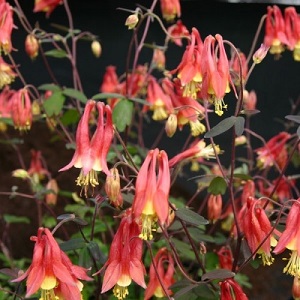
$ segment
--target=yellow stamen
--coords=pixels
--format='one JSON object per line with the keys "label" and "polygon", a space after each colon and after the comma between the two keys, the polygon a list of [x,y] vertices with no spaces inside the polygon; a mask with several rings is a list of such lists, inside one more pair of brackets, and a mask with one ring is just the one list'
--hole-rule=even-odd
{"label": "yellow stamen", "polygon": [[42,289],[41,292],[41,296],[39,300],[59,300],[59,297],[56,296],[53,289],[49,290],[46,290]]}
{"label": "yellow stamen", "polygon": [[224,112],[223,113],[223,109],[227,110],[227,105],[225,104],[223,99],[218,99],[214,97],[213,101],[215,108],[215,112],[218,116],[222,116]]}
{"label": "yellow stamen", "polygon": [[287,265],[282,272],[287,273],[293,276],[300,276],[300,258],[298,255],[297,250],[293,251],[292,250],[291,256]]}
{"label": "yellow stamen", "polygon": [[142,214],[141,219],[142,217],[142,226],[141,235],[140,233],[139,237],[144,240],[149,240],[153,239],[152,231],[156,231],[156,223],[157,219],[156,215],[150,215]]}
{"label": "yellow stamen", "polygon": [[195,120],[197,121],[190,121],[189,123],[191,128],[191,132],[192,136],[197,136],[205,132],[206,130],[205,124],[204,126],[199,120]]}
{"label": "yellow stamen", "polygon": [[192,80],[183,87],[183,97],[190,97],[194,99],[197,99],[197,94],[200,90],[200,83],[196,81]]}
{"label": "yellow stamen", "polygon": [[92,188],[97,187],[95,186],[99,185],[97,173],[96,171],[92,169],[92,170],[89,171],[88,174],[84,175],[82,169],[77,179],[76,180],[76,184],[82,187],[82,189],[80,195],[80,197],[83,189],[85,193],[86,198],[87,197],[88,186],[92,186]]}
{"label": "yellow stamen", "polygon": [[260,253],[263,264],[265,267],[265,265],[270,266],[274,261],[274,259],[271,255],[264,252],[262,252]]}
{"label": "yellow stamen", "polygon": [[113,289],[113,293],[115,297],[119,300],[122,300],[129,294],[127,286],[126,287],[120,286],[117,284],[116,284]]}

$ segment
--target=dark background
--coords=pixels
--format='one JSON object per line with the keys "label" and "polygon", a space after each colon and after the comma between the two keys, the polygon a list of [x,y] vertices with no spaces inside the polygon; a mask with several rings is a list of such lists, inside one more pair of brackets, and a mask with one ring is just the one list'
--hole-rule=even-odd
{"label": "dark background", "polygon": [[[85,31],[90,31],[99,37],[103,49],[102,56],[97,60],[90,51],[90,43],[83,41],[79,43],[78,58],[78,66],[82,78],[85,94],[89,97],[99,92],[99,87],[102,81],[105,67],[112,64],[117,66],[117,71],[119,75],[125,71],[125,64],[129,42],[132,34],[124,25],[128,13],[116,9],[119,7],[131,9],[135,9],[135,3],[149,7],[152,1],[87,0],[83,1],[70,0],[70,6],[73,14],[75,27]],[[248,90],[254,89],[257,93],[258,101],[257,108],[262,112],[252,118],[252,129],[268,139],[283,129],[280,120],[290,113],[291,101],[295,101],[299,97],[300,83],[300,62],[294,62],[291,52],[286,51],[279,60],[275,61],[273,56],[269,54],[263,62],[256,67],[247,85]],[[210,34],[215,35],[217,32],[247,54],[250,49],[257,27],[262,16],[266,13],[267,3],[229,3],[214,1],[182,1],[182,20],[189,30],[194,26],[198,29],[203,39]],[[278,257],[276,265],[266,268],[261,268],[254,273],[250,269],[246,270],[255,288],[246,292],[250,299],[275,299],[284,300],[289,298],[292,284],[292,277],[282,276],[282,269],[286,262],[281,262]],[[49,165],[49,169],[55,174],[57,170],[68,162],[74,152],[72,150],[67,155],[63,143],[53,145],[50,134],[41,135],[41,125],[35,123],[32,129],[27,135],[23,136],[26,143],[21,146],[24,153],[28,153],[31,148],[41,150]],[[43,67],[40,55],[33,63],[23,52],[25,35],[16,19],[19,30],[13,30],[13,46],[20,51],[13,54],[23,73],[27,82],[36,85],[52,81]],[[19,1],[33,26],[37,21],[41,28],[56,31],[48,24],[52,22],[67,26],[67,18],[62,7],[57,7],[47,21],[43,13],[32,14],[34,0]],[[0,162],[1,170],[0,191],[10,190],[11,182],[10,171],[19,167],[15,154],[10,147],[1,145],[0,152]],[[70,65],[65,60],[50,59],[59,81],[68,87],[72,85]],[[160,145],[161,148],[168,147],[168,152],[170,157],[180,152],[187,134],[187,128],[183,133],[176,133],[175,138],[169,139],[167,144]],[[167,69],[174,69],[180,61],[184,49],[171,44],[167,52]],[[17,207],[21,210],[32,211],[32,217],[34,222],[36,211],[23,199],[13,199],[2,207],[2,212],[9,211]],[[60,180],[61,188],[70,189],[75,186],[74,180],[78,174],[77,169],[57,175]],[[155,42],[162,45],[164,36],[156,23],[152,25],[146,43]],[[149,148],[162,128],[160,124],[150,125],[144,129],[147,137],[146,144]],[[23,255],[22,251],[32,246],[32,242],[21,239],[13,239],[12,245],[16,256]],[[190,188],[195,188],[184,179],[179,182],[179,188],[188,196],[192,193]],[[25,226],[19,229],[20,236],[28,236],[35,234],[36,228],[32,229]],[[153,52],[144,49],[139,63],[149,62]],[[216,139],[221,147],[226,147],[227,141],[226,136]],[[225,100],[229,107],[233,107],[235,102],[232,96],[226,96]],[[17,79],[12,88],[22,87]],[[29,166],[30,157],[25,154],[25,160]],[[263,40],[263,32],[259,38],[258,46]],[[219,119],[213,117],[212,124],[217,123]],[[20,185],[20,181],[16,180],[12,184]],[[230,109],[224,116],[228,117],[231,113]],[[159,5],[155,13],[160,14]]]}

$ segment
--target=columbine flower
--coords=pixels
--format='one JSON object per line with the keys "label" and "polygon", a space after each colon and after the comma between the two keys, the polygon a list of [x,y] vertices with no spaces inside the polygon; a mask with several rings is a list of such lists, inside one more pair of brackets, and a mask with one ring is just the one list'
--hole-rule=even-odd
{"label": "columbine flower", "polygon": [[287,265],[282,272],[289,274],[293,276],[300,276],[300,198],[298,198],[293,204],[290,210],[286,220],[286,225],[285,229],[280,237],[277,245],[273,251],[276,254],[282,253],[286,248],[292,251],[290,259]]}
{"label": "columbine flower", "polygon": [[180,0],[160,0],[160,4],[162,13],[164,19],[168,21],[172,21],[176,16],[179,17],[181,16],[181,11]]}
{"label": "columbine flower", "polygon": [[288,48],[293,51],[293,56],[296,61],[300,61],[300,18],[295,8],[296,7],[290,6],[285,9],[285,30],[288,41]]}
{"label": "columbine flower", "polygon": [[31,128],[32,120],[32,109],[31,102],[28,91],[26,88],[24,88],[17,91],[12,95],[11,102],[11,109],[12,117],[15,129],[19,129],[21,131],[25,131],[30,129]]}
{"label": "columbine flower", "polygon": [[218,257],[219,261],[220,268],[225,269],[231,270],[232,269],[233,261],[233,257],[231,249],[227,246],[222,246],[217,252]]}
{"label": "columbine flower", "polygon": [[61,0],[35,0],[35,3],[33,12],[44,12],[46,13],[46,17],[49,17],[53,10],[59,5],[63,3],[63,1]]}
{"label": "columbine flower", "polygon": [[[149,109],[153,110],[153,117],[152,115],[153,120],[163,120],[167,118],[172,109],[172,103],[170,98],[169,95],[165,94],[155,78],[153,76],[149,76],[147,91],[147,101],[151,104]],[[145,105],[143,109],[144,112],[148,110],[149,106]]]}
{"label": "columbine flower", "polygon": [[0,4],[0,55],[2,50],[5,54],[6,54],[11,52],[12,48],[11,37],[13,27],[14,29],[13,18],[13,12],[12,8],[6,1],[2,0]]}
{"label": "columbine flower", "polygon": [[[106,160],[113,136],[112,113],[110,107],[101,102],[96,103],[95,101],[89,100],[86,105],[83,115],[78,125],[76,136],[76,150],[70,163],[58,171],[65,171],[69,169],[73,166],[82,169],[79,176],[76,181],[77,185],[81,186],[87,196],[88,188],[90,184],[93,188],[99,184],[96,171],[103,171],[107,176],[109,173]],[[98,118],[97,127],[91,139],[89,136],[89,119],[92,109],[97,105],[98,113]],[[104,125],[104,116],[106,116],[106,122]]]}
{"label": "columbine flower", "polygon": [[260,247],[257,252],[262,257],[262,261],[264,265],[271,265],[274,260],[271,255],[271,246],[276,246],[277,242],[275,238],[273,232],[270,236],[270,232],[272,231],[272,227],[268,218],[263,208],[259,204],[259,200],[255,199],[251,197],[248,197],[247,202],[247,206],[243,214],[243,217],[241,218],[242,226],[247,242],[251,251],[254,252],[261,243],[265,240],[263,244]]}
{"label": "columbine flower", "polygon": [[248,298],[244,292],[243,291],[241,287],[234,279],[230,278],[225,280],[220,283],[221,293],[221,295],[220,300],[248,300]]}
{"label": "columbine flower", "polygon": [[268,5],[267,12],[267,16],[265,24],[265,31],[264,44],[268,47],[270,47],[270,52],[271,54],[280,55],[284,50],[284,46],[289,44],[288,43],[288,42],[285,31],[285,23],[281,12],[279,7],[275,5],[273,7],[269,6]]}
{"label": "columbine flower", "polygon": [[234,73],[235,77],[234,83],[238,86],[240,85],[240,72],[242,76],[242,81],[244,82],[247,76],[248,72],[248,67],[246,55],[243,52],[239,51],[238,50],[238,55],[236,52],[232,57],[230,63],[230,67]]}
{"label": "columbine flower", "polygon": [[124,299],[129,294],[128,287],[131,283],[132,280],[145,289],[146,287],[144,280],[145,269],[141,260],[142,256],[142,240],[138,236],[140,232],[140,227],[132,217],[131,210],[127,210],[123,215],[118,229],[113,239],[110,250],[108,260],[105,264],[106,270],[104,275],[101,293],[104,293],[109,290],[114,286],[113,292],[115,296],[120,300]]}
{"label": "columbine flower", "polygon": [[41,295],[40,299],[54,300],[58,299],[81,300],[82,298],[81,292],[83,285],[79,280],[93,280],[87,274],[87,269],[72,264],[72,263],[68,257],[60,248],[48,228],[39,228],[37,236],[32,236],[31,240],[35,242],[32,262],[28,270],[22,275],[12,282],[19,282],[27,278],[27,288],[26,297],[29,297],[41,289]]}
{"label": "columbine flower", "polygon": [[260,168],[264,168],[272,166],[276,163],[278,164],[281,169],[284,165],[285,165],[287,157],[286,143],[289,138],[290,138],[290,134],[289,134],[285,132],[281,132],[269,140],[266,144],[266,145],[255,150],[255,151],[258,155],[257,159],[257,163]]}
{"label": "columbine flower", "polygon": [[[159,298],[166,297],[163,289],[158,278],[159,277],[167,291],[169,296],[173,293],[169,288],[174,282],[173,273],[174,275],[174,261],[169,251],[165,248],[161,248],[157,253],[152,262],[150,268],[149,275],[150,279],[146,290],[144,299],[146,300],[150,299],[153,295]],[[157,274],[155,270],[154,265],[156,266]],[[166,263],[168,264],[166,268]]]}
{"label": "columbine flower", "polygon": [[263,44],[261,44],[260,48],[254,53],[252,58],[254,63],[257,64],[261,63],[262,61],[266,56],[268,52],[270,47]]}
{"label": "columbine flower", "polygon": [[256,109],[257,97],[256,92],[253,90],[252,89],[249,93],[245,90],[243,93],[243,106],[246,111],[249,110],[254,110]]}
{"label": "columbine flower", "polygon": [[14,80],[17,74],[12,70],[12,66],[6,63],[0,55],[0,89],[1,89],[5,86],[11,84]]}
{"label": "columbine flower", "polygon": [[37,151],[33,149],[31,151],[31,158],[30,167],[27,172],[30,177],[32,177],[32,178],[35,183],[39,183],[41,179],[42,179],[46,176],[44,175],[49,175],[49,172],[43,167],[41,159],[41,151]]}
{"label": "columbine flower", "polygon": [[187,37],[189,36],[189,32],[187,28],[182,22],[181,20],[178,20],[176,23],[168,28],[168,34],[171,36],[167,36],[168,41],[169,39],[173,42],[178,46],[182,46],[182,39],[183,37]]}
{"label": "columbine flower", "polygon": [[[224,115],[223,114],[223,108],[228,108],[225,104],[223,99],[226,93],[230,93],[230,86],[231,80],[229,70],[229,64],[227,56],[225,50],[222,36],[218,34],[214,37],[210,35],[205,38],[204,43],[202,54],[201,64],[201,68],[203,79],[201,91],[201,95],[204,99],[209,101],[213,103],[215,107],[215,113],[220,116]],[[216,40],[218,44],[218,50],[216,53],[215,44]]]}
{"label": "columbine flower", "polygon": [[180,80],[181,84],[183,88],[183,97],[191,97],[195,99],[197,98],[197,94],[200,90],[200,85],[202,81],[202,73],[200,65],[201,63],[201,57],[202,53],[203,45],[199,32],[196,28],[192,28],[191,40],[189,45],[187,46],[180,63],[176,69],[171,72],[179,71],[177,76]]}
{"label": "columbine flower", "polygon": [[[10,90],[8,85],[1,91],[0,96],[0,117],[6,118],[10,118],[11,116],[11,96],[13,95],[14,91]],[[1,60],[1,56],[0,58]]]}
{"label": "columbine flower", "polygon": [[[186,159],[204,158],[208,159],[215,158],[215,153],[213,148],[211,144],[207,146],[203,139],[199,140],[198,138],[191,146],[190,148],[180,153],[172,158],[169,162],[169,166],[172,167],[179,162]],[[219,146],[215,144],[215,149],[218,155],[221,152]]]}
{"label": "columbine flower", "polygon": [[[133,213],[136,218],[141,220],[142,226],[142,230],[140,237],[145,240],[153,238],[152,231],[156,231],[156,223],[158,219],[162,226],[168,221],[169,209],[169,203],[168,201],[170,185],[170,176],[167,152],[156,149],[154,150],[150,150],[142,166],[141,167],[136,180],[135,191],[135,195],[133,205]],[[158,173],[156,169],[158,164]]]}

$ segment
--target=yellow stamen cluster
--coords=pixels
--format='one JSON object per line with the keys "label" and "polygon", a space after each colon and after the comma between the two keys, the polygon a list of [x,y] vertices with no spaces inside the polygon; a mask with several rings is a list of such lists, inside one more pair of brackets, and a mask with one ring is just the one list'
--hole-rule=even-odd
{"label": "yellow stamen cluster", "polygon": [[266,266],[264,265],[270,266],[274,261],[274,259],[271,255],[264,252],[260,253],[263,265]]}
{"label": "yellow stamen cluster", "polygon": [[218,116],[222,116],[224,112],[223,113],[223,109],[227,110],[227,106],[224,101],[222,97],[222,99],[220,99],[213,97],[213,101],[215,108],[215,112]]}
{"label": "yellow stamen cluster", "polygon": [[139,237],[144,240],[149,240],[153,239],[153,235],[152,232],[155,231],[156,231],[156,225],[157,219],[156,215],[152,215],[142,214],[141,218],[142,220],[142,226],[141,235],[140,233]]}
{"label": "yellow stamen cluster", "polygon": [[117,284],[116,284],[113,289],[113,293],[115,297],[119,300],[123,300],[129,293],[127,286],[123,287],[125,286],[120,286]]}
{"label": "yellow stamen cluster", "polygon": [[204,126],[199,120],[195,120],[197,121],[191,121],[189,122],[191,130],[192,137],[193,136],[197,136],[205,132],[206,130],[205,124]]}
{"label": "yellow stamen cluster", "polygon": [[39,300],[59,300],[59,297],[56,296],[53,289],[47,290],[42,289],[41,292],[41,296]]}
{"label": "yellow stamen cluster", "polygon": [[81,171],[79,175],[76,180],[76,184],[82,187],[81,193],[83,189],[86,197],[87,197],[88,187],[91,186],[94,188],[98,185],[99,185],[97,173],[95,170],[90,170],[85,176],[82,170]]}
{"label": "yellow stamen cluster", "polygon": [[197,99],[197,94],[200,90],[200,83],[197,81],[192,80],[183,87],[183,97],[190,97],[194,99]]}
{"label": "yellow stamen cluster", "polygon": [[292,251],[291,256],[288,263],[282,272],[287,273],[293,276],[300,276],[300,258],[298,255],[297,250],[293,250],[295,251]]}

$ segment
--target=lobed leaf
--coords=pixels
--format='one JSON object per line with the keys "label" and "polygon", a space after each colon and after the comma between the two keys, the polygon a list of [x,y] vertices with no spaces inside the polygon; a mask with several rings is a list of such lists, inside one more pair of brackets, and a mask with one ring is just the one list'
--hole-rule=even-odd
{"label": "lobed leaf", "polygon": [[221,134],[225,132],[231,128],[232,127],[233,127],[236,121],[237,117],[233,116],[232,116],[223,120],[215,126],[209,131],[204,135],[204,138],[211,138]]}

